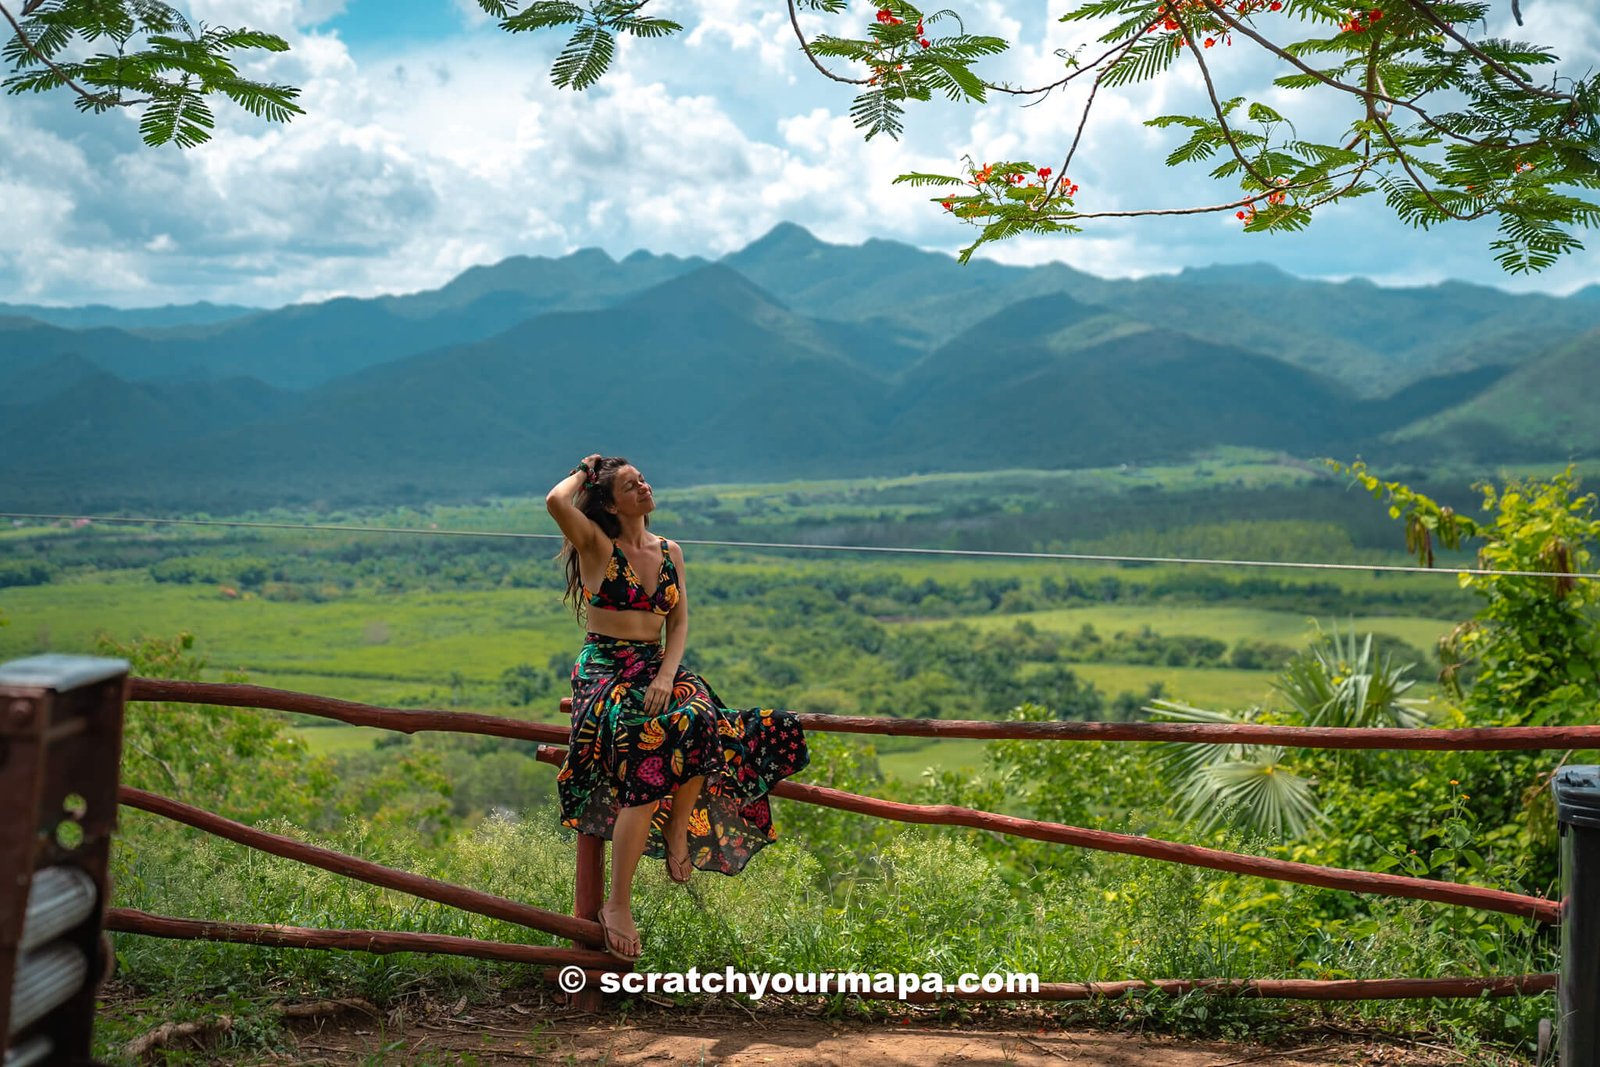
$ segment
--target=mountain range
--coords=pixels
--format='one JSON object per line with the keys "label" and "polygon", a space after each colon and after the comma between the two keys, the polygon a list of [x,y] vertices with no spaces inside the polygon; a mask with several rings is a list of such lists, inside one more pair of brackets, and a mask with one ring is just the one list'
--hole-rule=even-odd
{"label": "mountain range", "polygon": [[1600,433],[1584,415],[1600,397],[1600,287],[1562,298],[1450,282],[1411,289],[1299,279],[1265,265],[1208,268],[1130,280],[1107,279],[1057,263],[1028,268],[954,259],[885,240],[836,246],[788,223],[718,261],[637,252],[619,261],[593,249],[558,258],[516,257],[465,272],[438,290],[368,299],[345,298],[268,310],[203,304],[131,311],[0,306],[0,504],[11,510],[163,507],[207,510],[455,499],[543,491],[581,454],[596,450],[633,457],[657,482],[743,480],[1028,466],[1056,468],[1176,459],[1219,445],[1252,445],[1300,455],[1403,456],[1409,463],[1476,464],[1578,457],[1600,453]]}

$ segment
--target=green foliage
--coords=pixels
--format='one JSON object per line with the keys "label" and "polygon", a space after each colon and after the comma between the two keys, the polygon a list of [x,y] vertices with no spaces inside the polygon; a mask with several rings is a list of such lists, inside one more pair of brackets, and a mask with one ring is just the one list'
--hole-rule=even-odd
{"label": "green foliage", "polygon": [[[325,793],[333,783],[330,764],[311,756],[280,718],[248,709],[200,706],[191,704],[134,702],[128,705],[124,726],[122,783],[166,795],[249,824],[275,816],[299,822],[314,822],[327,812]],[[194,652],[194,636],[184,631],[172,638],[143,638],[123,643],[103,634],[96,644],[96,653],[128,660],[133,676],[199,681],[206,659]],[[226,680],[243,681],[243,675],[229,675]]]}
{"label": "green foliage", "polygon": [[525,5],[518,0],[478,0],[479,6],[498,21],[502,29],[512,33],[534,31],[566,26],[576,27],[552,65],[551,78],[556,87],[583,90],[598,82],[613,61],[617,34],[622,33],[648,39],[667,37],[683,28],[672,20],[643,16],[640,12],[650,0],[594,0],[586,7],[563,0],[534,0]]}
{"label": "green foliage", "polygon": [[[1554,947],[1531,923],[1412,902],[1392,902],[950,829],[916,829],[776,799],[773,818],[782,838],[739,878],[696,881],[688,894],[646,866],[634,892],[649,970],[727,965],[753,969],[1023,969],[1050,981],[1196,976],[1369,977],[1509,973],[1550,969]],[[834,693],[834,709],[951,712],[1045,722],[1068,712],[1105,717],[1100,695],[1052,671],[1094,655],[1136,657],[1141,678],[1171,656],[1218,665],[1249,640],[1274,643],[1207,599],[1217,590],[1156,568],[1040,573],[972,565],[806,565],[791,560],[701,560],[694,656],[725,697],[779,694]],[[417,736],[344,760],[296,824],[266,820],[275,829],[390,864],[563,910],[571,909],[571,835],[553,824],[549,771],[511,741]],[[142,553],[137,585],[150,612],[164,596],[190,614],[203,602],[221,611],[286,611],[263,618],[315,628],[318,658],[343,653],[321,637],[347,631],[364,656],[391,654],[439,685],[456,669],[461,702],[514,698],[561,668],[545,654],[572,636],[565,618],[534,652],[519,632],[475,666],[461,657],[487,638],[468,634],[420,663],[416,648],[393,648],[420,619],[396,608],[445,589],[435,608],[455,619],[493,616],[502,598],[521,598],[507,619],[535,619],[556,591],[514,553],[334,538],[327,549],[279,553],[254,544],[247,557],[270,566],[262,580],[342,583],[345,597],[315,606],[229,600],[178,582],[146,581],[163,554],[145,538],[116,550]],[[1226,826],[1204,831],[1208,844],[1336,865],[1401,870],[1513,888],[1546,887],[1546,868],[1503,814],[1499,789],[1517,798],[1526,783],[1494,753],[1440,759],[1435,753],[1377,753],[1363,758],[1283,755],[1277,767],[1314,783],[1324,816],[1319,837],[1283,842],[1281,831],[1246,837]],[[877,757],[900,739],[874,744],[816,733],[806,781],[918,803],[953,803],[1165,838],[1196,830],[1151,745],[999,742],[979,773],[938,771],[905,783],[883,775]],[[318,926],[409,929],[550,944],[550,939],[273,860],[130,814],[118,840],[118,903],[161,912]],[[325,997],[357,992],[385,1004],[420,984],[472,993],[523,979],[517,969],[475,961],[255,949],[118,936],[123,972],[138,990],[227,998],[269,988]],[[1329,675],[1317,693],[1348,696],[1262,713],[1260,719],[1391,720],[1404,689],[1378,678],[1346,686],[1336,677],[1395,669],[1386,644],[1337,630],[1303,659]],[[1083,1008],[1089,1020],[1213,1035],[1291,1026],[1291,1012],[1263,1001],[1145,997]],[[1459,1027],[1469,1040],[1525,1040],[1543,1001],[1437,1001],[1334,1009],[1351,1022]],[[1170,611],[1171,601],[1196,605],[1194,634],[1111,622],[1090,628],[985,618],[1021,606],[1078,611]],[[178,640],[139,653],[138,670],[199,677],[195,642]],[[57,554],[76,583],[45,589],[59,599],[92,588],[93,565],[124,558],[83,541],[84,558]],[[1274,579],[1229,594],[1281,599],[1299,614],[1311,585]],[[1261,804],[1249,789],[1284,789],[1257,767],[1228,783],[1227,801]],[[1048,681],[1040,704],[988,707],[989,692],[1025,700],[1035,677]],[[178,536],[169,552],[202,574],[208,553]],[[1353,595],[1374,582],[1367,576],[1340,577],[1319,595]],[[213,545],[218,562],[240,558],[226,541]],[[952,622],[909,625],[904,616],[952,617]],[[308,639],[283,632],[277,655]],[[274,778],[274,757],[249,766]],[[1276,802],[1293,812],[1293,789]]]}
{"label": "green foliage", "polygon": [[945,37],[925,28],[949,20],[961,23],[953,11],[924,12],[903,0],[881,0],[875,24],[868,26],[864,39],[819,35],[806,46],[814,57],[845,59],[867,72],[866,79],[847,79],[866,86],[851,105],[852,119],[868,140],[883,132],[896,139],[902,131],[903,101],[928,101],[938,92],[953,101],[969,100],[982,103],[986,98],[987,84],[971,69],[976,60],[1003,52],[1009,44],[997,37],[969,35],[962,31]]}
{"label": "green foliage", "polygon": [[[1158,744],[1167,780],[1180,798],[1180,817],[1201,820],[1201,831],[1231,822],[1255,831],[1291,838],[1302,836],[1322,819],[1310,778],[1296,772],[1281,746],[1195,742]],[[1196,723],[1247,724],[1258,721],[1259,708],[1236,713],[1212,711],[1160,699],[1148,711],[1167,721]]]}
{"label": "green foliage", "polygon": [[1381,726],[1413,728],[1426,724],[1428,715],[1418,700],[1403,695],[1416,685],[1408,675],[1416,663],[1396,664],[1388,654],[1374,655],[1374,634],[1359,638],[1353,625],[1347,635],[1341,635],[1337,626],[1320,640],[1292,660],[1274,685],[1285,698],[1301,724],[1311,726],[1366,728]]}
{"label": "green foliage", "polygon": [[[217,93],[226,97],[258,118],[281,123],[304,111],[296,103],[298,88],[241,77],[230,53],[245,51],[284,52],[289,45],[276,35],[240,28],[194,26],[177,8],[157,0],[44,0],[26,5],[0,55],[12,71],[1,83],[10,94],[68,88],[77,94],[77,108],[98,113],[120,107],[143,106],[139,129],[146,144],[191,147],[208,141],[215,122],[208,98]],[[67,58],[85,49],[92,50],[86,59]]]}
{"label": "green foliage", "polygon": [[0,560],[0,588],[44,585],[49,583],[55,575],[54,569],[44,562],[15,560]]}
{"label": "green foliage", "polygon": [[[1477,594],[1482,605],[1473,619],[1457,628],[1441,645],[1445,681],[1452,683],[1473,720],[1501,725],[1564,724],[1593,721],[1593,689],[1600,676],[1600,630],[1596,626],[1600,590],[1594,580],[1567,576],[1587,574],[1600,533],[1594,494],[1578,495],[1579,482],[1570,466],[1547,481],[1535,478],[1513,479],[1502,488],[1479,484],[1486,521],[1478,522],[1399,483],[1381,481],[1358,462],[1343,468],[1378,499],[1388,500],[1390,515],[1406,522],[1407,548],[1431,566],[1433,536],[1452,548],[1478,541],[1477,569],[1554,575],[1549,577],[1510,574],[1460,575],[1461,586]],[[1470,668],[1477,679],[1468,689],[1462,685],[1463,671]]]}
{"label": "green foliage", "polygon": [[[1338,761],[1315,749],[1291,757],[1279,746],[1199,743],[1160,744],[1167,777],[1183,799],[1182,817],[1203,820],[1203,831],[1230,820],[1252,830],[1298,839],[1325,822],[1324,809],[1314,792],[1313,781],[1327,777],[1318,770],[1338,772]],[[1319,632],[1319,640],[1291,660],[1273,685],[1288,703],[1280,716],[1263,715],[1259,707],[1236,713],[1207,710],[1158,699],[1148,711],[1170,721],[1234,724],[1277,721],[1293,725],[1356,728],[1384,726],[1415,727],[1427,722],[1427,713],[1418,702],[1403,695],[1415,685],[1408,675],[1414,664],[1395,664],[1387,654],[1375,658],[1372,634],[1359,639],[1353,626],[1348,634]],[[1342,773],[1364,779],[1363,769],[1377,765],[1372,753],[1358,750]]]}
{"label": "green foliage", "polygon": [[[1296,231],[1308,227],[1319,208],[1381,189],[1391,210],[1415,227],[1495,217],[1501,234],[1490,246],[1502,268],[1511,273],[1541,270],[1582,245],[1571,230],[1600,222],[1600,206],[1570,192],[1600,187],[1600,84],[1592,77],[1536,84],[1527,68],[1555,63],[1557,57],[1534,44],[1471,36],[1463,28],[1483,23],[1488,4],[1429,2],[1355,14],[1332,3],[1199,2],[1186,4],[1147,0],[1090,0],[1061,15],[1061,21],[1110,20],[1099,41],[1112,46],[1086,65],[1069,56],[1070,73],[1054,85],[1093,73],[1093,89],[1083,111],[1086,121],[1096,92],[1161,77],[1179,60],[1192,61],[1206,87],[1210,114],[1156,116],[1145,123],[1156,128],[1182,127],[1189,135],[1165,160],[1173,167],[1222,157],[1209,176],[1239,183],[1234,201],[1192,211],[1233,211],[1246,232]],[[977,192],[935,198],[959,220],[979,228],[977,240],[962,252],[963,262],[984,243],[1024,233],[1076,231],[1074,220],[1094,215],[1077,207],[1064,174],[1021,195],[1005,179],[1035,172],[1032,164],[969,162],[965,179],[911,173],[896,180],[919,184],[972,185]],[[1216,45],[1232,46],[1236,36],[1271,53],[1292,69],[1275,80],[1280,89],[1329,94],[1358,108],[1343,143],[1304,140],[1289,116],[1258,100],[1245,107],[1247,129],[1236,114],[1244,98],[1218,99],[1204,52]],[[1286,41],[1273,14],[1280,9],[1312,27],[1313,36]],[[1444,99],[1454,110],[1432,113],[1419,102]],[[1334,26],[1339,32],[1319,37],[1317,29]]]}

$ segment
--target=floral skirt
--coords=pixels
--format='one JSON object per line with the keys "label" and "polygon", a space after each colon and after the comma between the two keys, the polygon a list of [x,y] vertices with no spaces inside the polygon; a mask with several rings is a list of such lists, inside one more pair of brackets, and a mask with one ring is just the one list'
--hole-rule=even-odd
{"label": "floral skirt", "polygon": [[674,790],[688,778],[706,776],[688,823],[689,855],[695,868],[736,875],[754,854],[776,838],[766,794],[773,784],[806,768],[810,758],[803,730],[793,713],[767,708],[729,710],[702,677],[679,667],[668,707],[654,716],[644,710],[644,695],[656,675],[664,651],[660,643],[614,638],[590,632],[572,669],[572,722],[567,756],[556,778],[563,826],[610,840],[618,809],[660,801],[651,823],[644,854],[657,858],[665,857],[664,831],[669,819]]}

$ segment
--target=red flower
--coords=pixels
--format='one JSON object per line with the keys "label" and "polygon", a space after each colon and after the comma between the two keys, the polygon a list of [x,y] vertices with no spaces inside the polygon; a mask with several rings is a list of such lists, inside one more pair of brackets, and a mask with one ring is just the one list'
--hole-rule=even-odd
{"label": "red flower", "polygon": [[925,49],[930,46],[930,42],[925,38],[921,38],[919,41],[920,46]]}
{"label": "red flower", "polygon": [[1204,47],[1209,48],[1213,47],[1215,42],[1213,38],[1207,37],[1204,41]]}
{"label": "red flower", "polygon": [[1052,173],[1053,173],[1052,168],[1045,167],[1040,169],[1036,172],[1041,179],[1048,180]]}

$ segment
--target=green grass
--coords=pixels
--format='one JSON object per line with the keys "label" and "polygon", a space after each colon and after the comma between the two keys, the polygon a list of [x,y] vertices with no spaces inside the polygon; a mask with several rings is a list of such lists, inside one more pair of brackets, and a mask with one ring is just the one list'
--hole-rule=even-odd
{"label": "green grass", "polygon": [[78,582],[7,590],[6,606],[13,625],[0,630],[0,660],[48,649],[60,652],[90,652],[97,632],[104,631],[123,641],[139,635],[169,635],[185,629],[196,634],[196,648],[218,670],[245,670],[261,685],[292,676],[344,676],[410,684],[410,688],[446,685],[450,671],[459,671],[469,682],[492,683],[506,667],[525,662],[543,666],[556,652],[575,653],[582,633],[549,597],[532,590],[490,590],[355,597],[321,603],[268,601],[257,597],[229,599],[212,587],[144,582]]}
{"label": "green grass", "polygon": [[1272,703],[1270,685],[1275,673],[1266,671],[1250,671],[1220,668],[1194,668],[1104,663],[1071,664],[1074,671],[1110,697],[1125,692],[1144,693],[1153,682],[1162,682],[1166,698],[1214,708],[1239,708],[1253,704]]}
{"label": "green grass", "polygon": [[[1074,633],[1087,623],[1105,638],[1122,631],[1136,631],[1144,625],[1161,634],[1214,637],[1231,645],[1249,639],[1270,641],[1296,647],[1308,646],[1317,635],[1313,624],[1349,626],[1350,618],[1331,619],[1303,613],[1229,606],[1155,604],[1097,605],[1011,614],[995,614],[965,618],[959,621],[983,631],[1007,629],[1024,620],[1043,630]],[[1426,652],[1456,624],[1452,621],[1416,616],[1368,616],[1353,617],[1358,632],[1386,632]],[[948,620],[915,620],[907,625],[941,625]]]}
{"label": "green grass", "polygon": [[985,750],[989,742],[973,739],[954,738],[930,740],[925,746],[900,751],[878,752],[879,767],[885,772],[908,782],[915,782],[928,767],[944,770],[974,772],[985,768]]}
{"label": "green grass", "polygon": [[370,750],[379,738],[384,736],[384,731],[373,728],[340,724],[334,724],[326,726],[298,727],[293,732],[306,742],[313,755],[326,756]]}

